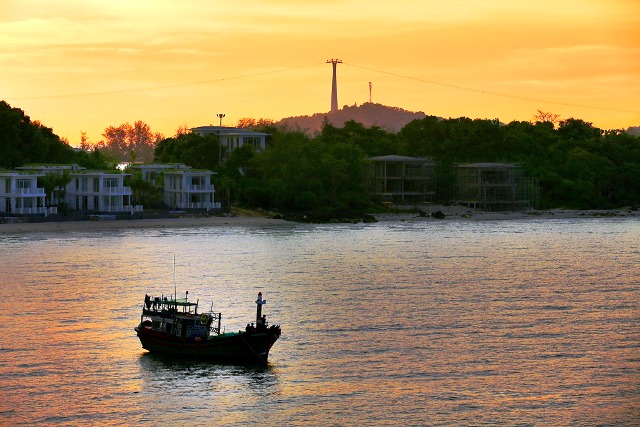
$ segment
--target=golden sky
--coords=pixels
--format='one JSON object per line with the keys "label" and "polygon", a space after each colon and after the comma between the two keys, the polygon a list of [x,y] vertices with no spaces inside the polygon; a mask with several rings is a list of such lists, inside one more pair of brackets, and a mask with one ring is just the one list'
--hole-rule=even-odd
{"label": "golden sky", "polygon": [[233,125],[242,117],[277,119],[326,112],[330,109],[331,67],[325,60],[337,57],[344,62],[338,65],[338,106],[367,103],[371,81],[373,102],[444,117],[497,118],[504,122],[530,120],[537,110],[583,119],[605,130],[640,125],[640,0],[385,0],[230,0],[0,0],[0,97],[78,146],[82,130],[93,143],[101,140],[105,127],[143,120],[155,131],[171,137],[180,126],[219,125],[216,113],[226,113],[222,125]]}

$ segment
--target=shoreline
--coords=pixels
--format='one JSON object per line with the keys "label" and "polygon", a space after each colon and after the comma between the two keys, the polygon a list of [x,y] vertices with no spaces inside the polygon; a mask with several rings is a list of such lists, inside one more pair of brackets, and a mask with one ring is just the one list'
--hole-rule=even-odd
{"label": "shoreline", "polygon": [[[633,210],[630,208],[624,208],[607,210],[603,209],[581,210],[561,209],[539,210],[515,211],[484,211],[476,209],[459,206],[430,206],[422,213],[390,214],[374,215],[379,222],[384,221],[391,221],[398,220],[402,221],[411,220],[432,220],[439,221],[451,219],[477,221],[490,220],[547,219],[611,218],[636,217],[640,218],[640,210]],[[444,214],[444,218],[440,219],[431,216],[440,212]]]}
{"label": "shoreline", "polygon": [[[245,227],[290,226],[302,224],[282,219],[276,219],[266,216],[258,216],[241,214],[236,216],[222,217],[195,217],[88,221],[17,222],[0,224],[0,235],[29,233],[135,229],[146,228],[177,228],[241,226]],[[436,221],[458,220],[471,221],[500,220],[538,219],[615,218],[640,218],[640,210],[632,210],[628,208],[609,210],[575,210],[555,209],[543,211],[532,210],[528,211],[516,211],[490,212],[457,206],[430,206],[423,211],[416,213],[397,213],[371,214],[379,222]],[[437,219],[431,215],[441,212],[445,216]]]}
{"label": "shoreline", "polygon": [[265,217],[243,216],[229,217],[201,217],[179,218],[139,219],[92,221],[88,220],[82,221],[56,221],[29,223],[14,223],[0,224],[0,235],[7,234],[50,232],[105,230],[139,229],[146,228],[186,228],[215,226],[219,227],[240,226],[274,226],[292,224],[288,221]]}

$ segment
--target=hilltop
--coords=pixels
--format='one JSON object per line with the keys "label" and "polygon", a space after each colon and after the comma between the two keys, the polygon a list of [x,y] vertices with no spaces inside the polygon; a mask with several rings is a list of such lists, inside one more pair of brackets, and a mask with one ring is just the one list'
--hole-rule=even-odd
{"label": "hilltop", "polygon": [[[377,127],[392,133],[397,133],[407,124],[417,119],[424,119],[427,115],[423,112],[413,112],[397,107],[386,106],[381,104],[367,102],[361,105],[346,106],[335,112],[316,113],[312,115],[286,117],[272,124],[286,131],[301,131],[311,137],[319,135],[325,121],[338,128],[344,127],[344,123],[351,120],[361,124],[365,127]],[[630,135],[640,136],[640,126],[632,126],[623,131]]]}
{"label": "hilltop", "polygon": [[335,127],[342,128],[345,122],[352,120],[361,124],[367,127],[371,127],[375,126],[390,132],[396,133],[408,123],[417,119],[422,119],[426,117],[425,112],[412,112],[396,107],[392,107],[374,103],[365,103],[359,106],[345,106],[341,109],[335,112],[317,113],[310,116],[299,116],[284,118],[273,125],[285,129],[302,131],[311,136],[319,134],[326,120]]}

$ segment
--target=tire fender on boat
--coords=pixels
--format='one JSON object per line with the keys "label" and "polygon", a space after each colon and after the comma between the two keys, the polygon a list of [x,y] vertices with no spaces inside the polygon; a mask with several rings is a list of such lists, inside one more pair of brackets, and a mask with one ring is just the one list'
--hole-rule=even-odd
{"label": "tire fender on boat", "polygon": [[205,323],[207,322],[209,318],[207,314],[202,314],[201,319],[201,323]]}

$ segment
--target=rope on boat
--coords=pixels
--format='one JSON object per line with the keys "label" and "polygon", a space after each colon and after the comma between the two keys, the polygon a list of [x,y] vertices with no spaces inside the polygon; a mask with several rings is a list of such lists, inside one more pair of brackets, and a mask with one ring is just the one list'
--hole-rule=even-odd
{"label": "rope on boat", "polygon": [[244,338],[243,336],[240,337],[242,340],[256,356],[266,365],[268,365],[268,362],[263,359],[250,345]]}

